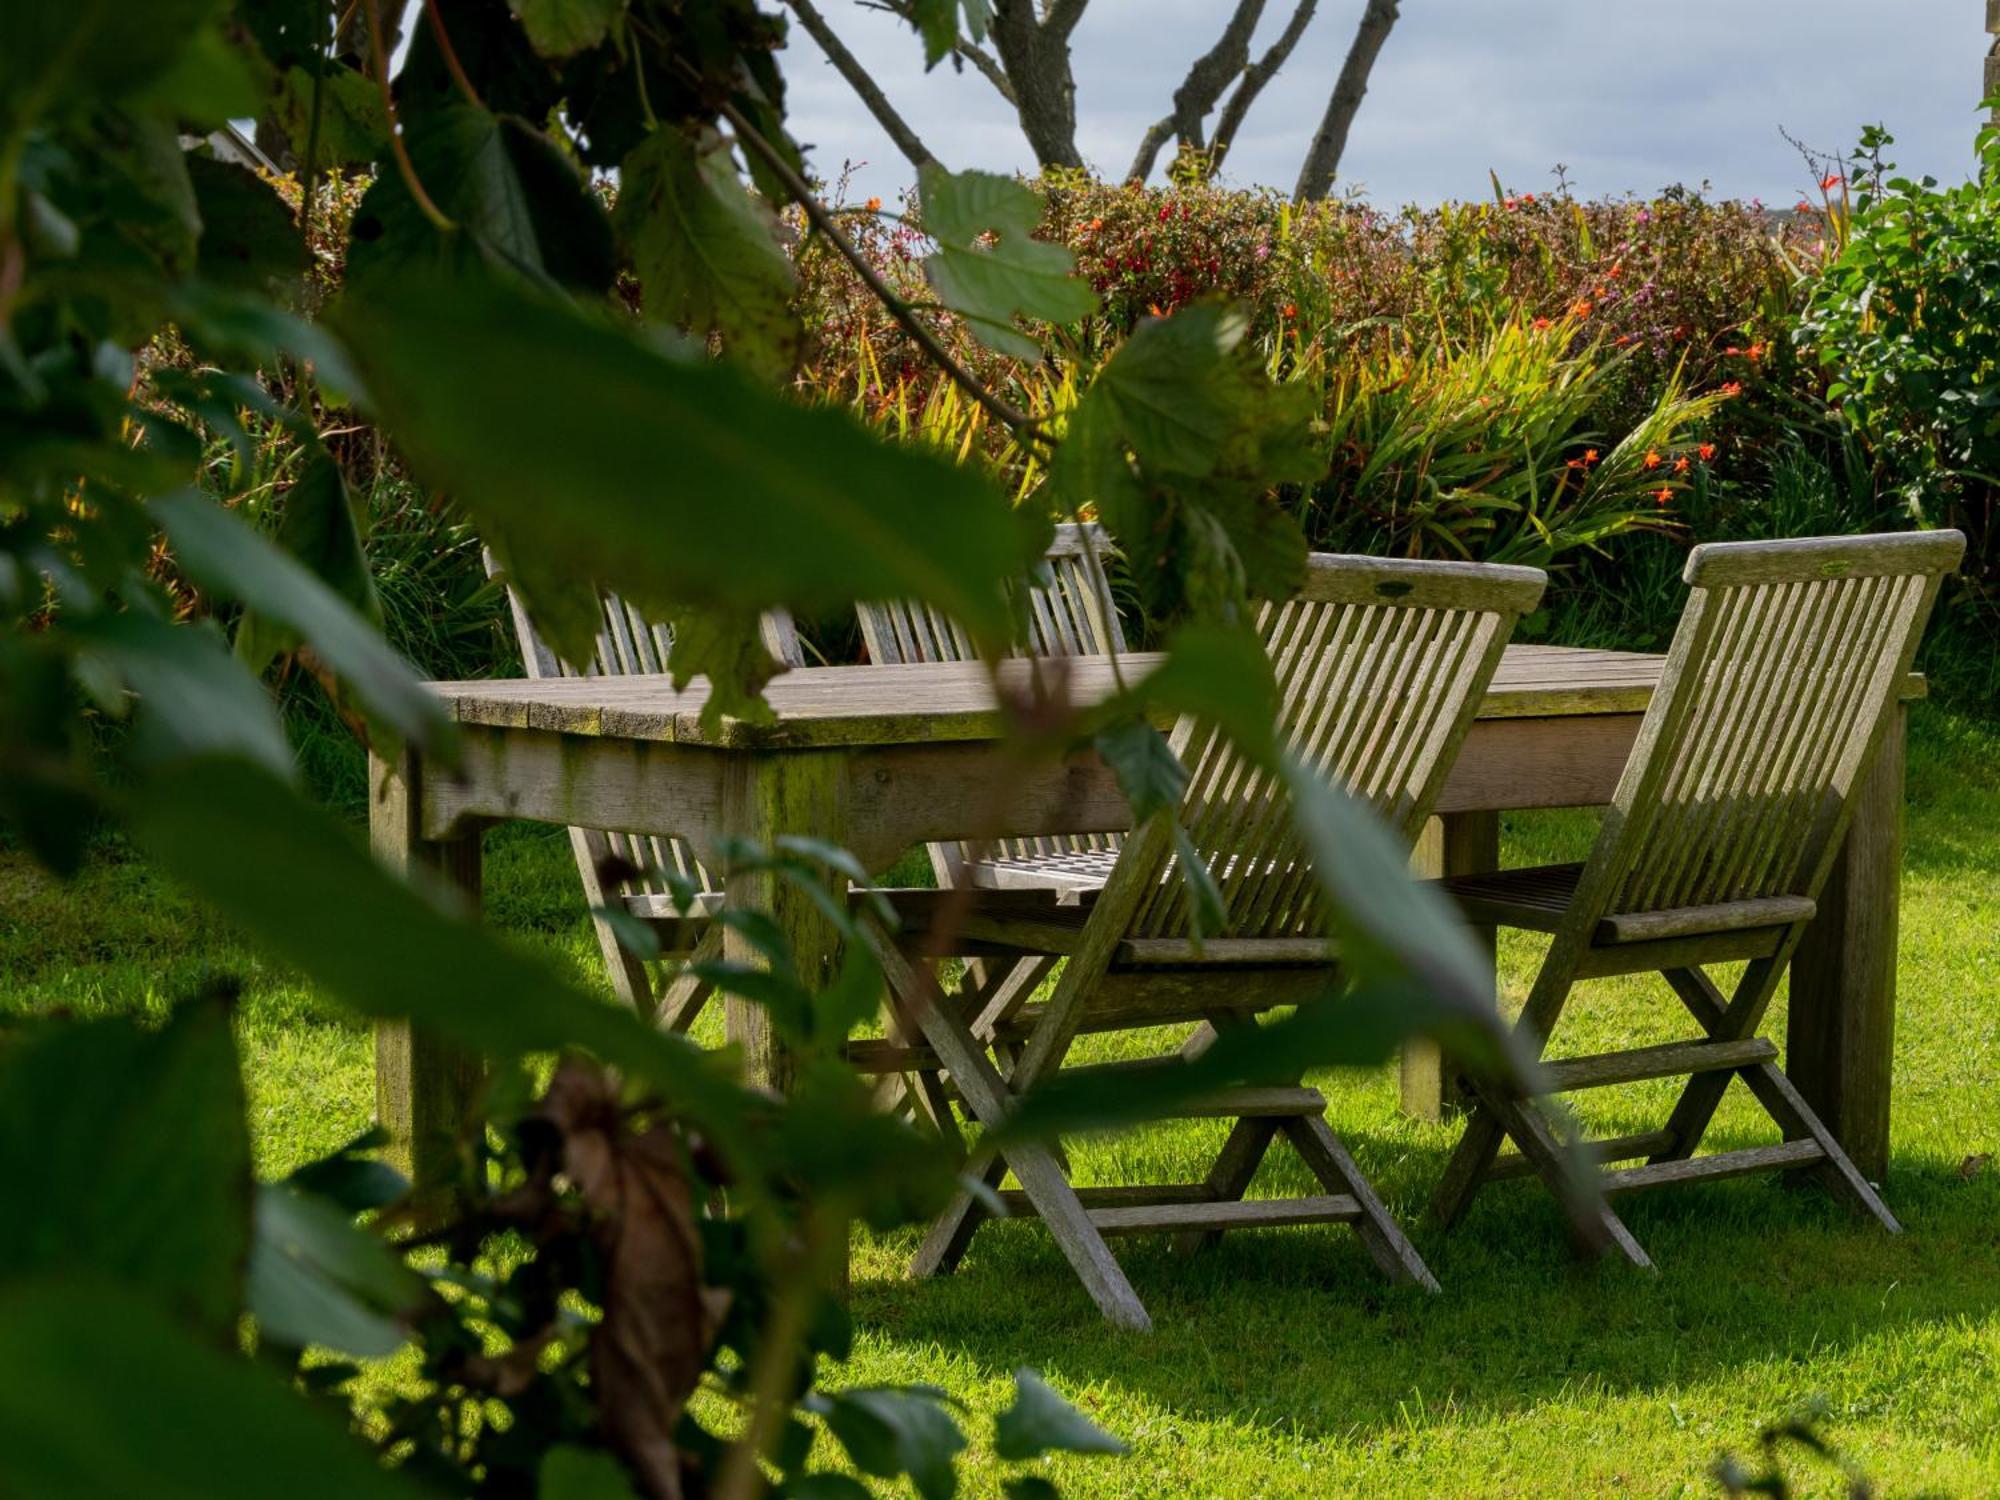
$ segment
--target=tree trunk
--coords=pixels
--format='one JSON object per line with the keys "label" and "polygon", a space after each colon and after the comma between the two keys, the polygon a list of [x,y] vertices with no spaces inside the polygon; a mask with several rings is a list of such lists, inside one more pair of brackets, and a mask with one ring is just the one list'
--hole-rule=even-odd
{"label": "tree trunk", "polygon": [[918,169],[936,162],[936,158],[892,105],[883,91],[861,63],[839,38],[811,0],[787,0],[801,23],[889,136],[898,149]]}
{"label": "tree trunk", "polygon": [[1298,201],[1323,199],[1330,190],[1355,116],[1366,92],[1369,75],[1399,15],[1399,0],[1369,0],[1320,124],[1311,142],[1293,195]]}
{"label": "tree trunk", "polygon": [[1002,66],[1013,85],[1021,128],[1042,168],[1082,168],[1083,162],[1076,145],[1075,86],[1068,39],[1088,0],[1057,0],[1049,6],[1046,19],[1037,18],[1034,0],[997,0],[991,35]]}

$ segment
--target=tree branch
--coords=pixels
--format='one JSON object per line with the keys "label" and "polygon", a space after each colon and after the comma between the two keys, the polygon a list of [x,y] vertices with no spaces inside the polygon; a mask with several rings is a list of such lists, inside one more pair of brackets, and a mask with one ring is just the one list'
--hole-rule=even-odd
{"label": "tree branch", "polygon": [[1042,25],[1052,42],[1065,42],[1082,17],[1090,0],[1048,0]]}
{"label": "tree branch", "polygon": [[815,229],[825,236],[899,325],[958,386],[997,419],[1025,438],[1038,433],[1041,420],[1016,408],[988,388],[945,349],[932,331],[924,325],[907,303],[888,286],[789,161],[736,106],[725,100],[717,106],[744,147],[761,158],[800,206]]}
{"label": "tree branch", "polygon": [[1369,0],[1320,124],[1311,142],[1293,195],[1298,202],[1324,198],[1330,189],[1355,116],[1366,92],[1368,79],[1379,53],[1399,16],[1399,0]]}
{"label": "tree branch", "polygon": [[1300,0],[1279,36],[1258,60],[1246,68],[1224,106],[1211,142],[1208,167],[1211,178],[1218,171],[1249,109],[1263,89],[1284,65],[1316,13],[1317,0]]}
{"label": "tree branch", "polygon": [[[1243,71],[1249,60],[1249,43],[1262,14],[1265,0],[1238,0],[1221,36],[1208,51],[1196,59],[1174,96],[1170,123],[1182,147],[1198,150],[1203,146],[1203,123],[1231,81]],[[1143,182],[1152,170],[1165,137],[1157,126],[1146,132],[1127,179]]]}
{"label": "tree branch", "polygon": [[833,30],[811,0],[787,0],[804,27],[905,157],[918,169],[938,160],[896,110],[878,84]]}
{"label": "tree branch", "polygon": [[[977,44],[961,35],[955,39],[953,50],[957,57],[972,64],[1009,104],[1017,103],[1012,84],[996,59]],[[864,8],[894,15],[915,27],[916,23],[913,0],[858,0]]]}

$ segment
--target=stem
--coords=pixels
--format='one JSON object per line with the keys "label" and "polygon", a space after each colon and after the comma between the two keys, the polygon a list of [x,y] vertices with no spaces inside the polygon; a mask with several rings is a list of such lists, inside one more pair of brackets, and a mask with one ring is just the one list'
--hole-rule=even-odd
{"label": "stem", "polygon": [[767,140],[733,104],[724,100],[718,107],[745,146],[754,151],[780,179],[816,229],[830,241],[896,321],[952,381],[1007,427],[1025,435],[1039,435],[1041,420],[1017,408],[990,390],[952,355],[897,294],[879,276],[809,186],[771,142]]}
{"label": "stem", "polygon": [[483,100],[464,71],[451,40],[439,8],[440,0],[425,0],[423,9],[437,42],[448,72],[455,84],[474,106],[485,109]]}
{"label": "stem", "polygon": [[404,184],[424,216],[442,233],[456,228],[454,223],[437,205],[425,189],[408,154],[398,119],[389,79],[387,50],[384,44],[379,0],[364,0],[377,81],[387,119],[391,149]]}
{"label": "stem", "polygon": [[780,1439],[791,1409],[791,1381],[806,1334],[812,1303],[822,1293],[827,1250],[834,1242],[832,1226],[838,1226],[839,1242],[844,1248],[847,1224],[846,1214],[821,1208],[807,1210],[800,1224],[800,1245],[773,1278],[779,1290],[759,1338],[751,1375],[751,1410],[749,1423],[726,1455],[714,1492],[719,1500],[753,1500],[766,1488],[760,1462]]}

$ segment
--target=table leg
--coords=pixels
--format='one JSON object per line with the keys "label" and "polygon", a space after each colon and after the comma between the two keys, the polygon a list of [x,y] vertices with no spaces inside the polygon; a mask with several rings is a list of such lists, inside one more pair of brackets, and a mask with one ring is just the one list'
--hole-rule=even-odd
{"label": "table leg", "polygon": [[[1499,868],[1499,812],[1490,811],[1450,813],[1429,821],[1413,853],[1412,872],[1418,879],[1489,872]],[[1428,1038],[1409,1038],[1401,1054],[1401,1106],[1413,1118],[1435,1123],[1459,1113],[1458,1101],[1449,1095],[1446,1063],[1436,1044]],[[1477,925],[1472,929],[1489,956],[1495,953],[1495,928]]]}
{"label": "table leg", "polygon": [[1786,1074],[1867,1178],[1880,1182],[1886,1170],[1889,1146],[1903,820],[1906,708],[1898,706],[1859,794],[1843,847],[1818,901],[1818,914],[1799,945],[1792,966]]}
{"label": "table leg", "polygon": [[[831,752],[742,757],[733,764],[725,781],[721,825],[728,835],[769,849],[780,835],[805,833],[843,847],[847,831],[841,757]],[[819,992],[830,982],[839,960],[839,936],[820,908],[794,882],[765,869],[738,868],[723,871],[725,904],[732,909],[767,913],[788,942],[799,977],[809,992]],[[791,1088],[794,1062],[773,1027],[767,1008],[733,993],[724,995],[726,1039],[742,1050],[746,1083],[782,1092]],[[764,968],[768,959],[734,927],[724,928],[724,959]],[[830,1271],[832,1284],[844,1297],[848,1279],[847,1245],[843,1238]]]}
{"label": "table leg", "polygon": [[[377,1118],[391,1136],[391,1155],[408,1175],[419,1197],[449,1190],[461,1171],[460,1140],[485,1078],[482,1059],[403,1021],[381,1022],[376,1029]],[[421,771],[417,757],[406,754],[391,762],[371,754],[369,766],[371,846],[377,859],[404,880],[425,867],[451,884],[477,909],[482,885],[482,848],[479,830],[448,840],[424,840],[420,835]]]}

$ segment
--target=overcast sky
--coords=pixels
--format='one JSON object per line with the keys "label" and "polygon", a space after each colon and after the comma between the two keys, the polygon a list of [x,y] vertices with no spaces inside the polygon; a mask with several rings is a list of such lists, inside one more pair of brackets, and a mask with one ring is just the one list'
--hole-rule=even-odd
{"label": "overcast sky", "polygon": [[[1905,169],[1958,181],[1968,174],[1986,41],[1982,0],[1403,0],[1402,16],[1378,63],[1342,164],[1342,182],[1387,205],[1487,195],[1491,168],[1511,190],[1541,191],[1560,162],[1584,195],[1648,194],[1668,184],[1710,182],[1718,193],[1788,205],[1797,200],[1808,175],[1779,129],[1825,149],[1844,149],[1863,122],[1884,122],[1899,139],[1895,157]],[[1103,175],[1123,174],[1147,125],[1164,114],[1189,62],[1216,40],[1229,0],[1094,0],[1074,36],[1081,151]],[[923,71],[920,44],[903,24],[852,0],[819,3],[933,151],[953,168],[1026,169],[1034,165],[1011,109],[972,71]],[[1229,181],[1291,188],[1362,8],[1362,0],[1325,0],[1287,67],[1256,102],[1230,159]],[[848,162],[860,163],[851,193],[891,197],[913,174],[811,40],[795,24],[786,63],[791,129],[829,180]],[[1270,0],[1256,49],[1284,23],[1290,0]]]}

